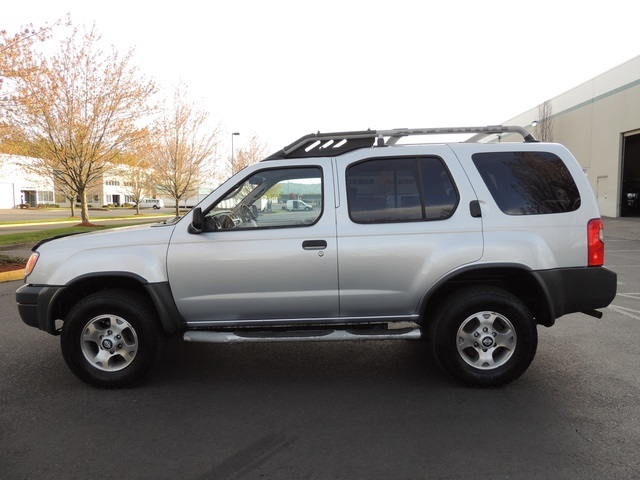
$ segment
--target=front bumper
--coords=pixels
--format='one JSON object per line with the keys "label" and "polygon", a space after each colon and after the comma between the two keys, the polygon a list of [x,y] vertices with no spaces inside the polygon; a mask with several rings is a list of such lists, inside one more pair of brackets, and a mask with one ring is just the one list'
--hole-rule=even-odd
{"label": "front bumper", "polygon": [[16,300],[19,314],[24,323],[28,325],[45,331],[51,334],[55,335],[59,334],[55,327],[55,319],[50,310],[50,306],[54,304],[54,298],[62,292],[65,287],[55,286],[44,286],[22,285],[16,292]]}

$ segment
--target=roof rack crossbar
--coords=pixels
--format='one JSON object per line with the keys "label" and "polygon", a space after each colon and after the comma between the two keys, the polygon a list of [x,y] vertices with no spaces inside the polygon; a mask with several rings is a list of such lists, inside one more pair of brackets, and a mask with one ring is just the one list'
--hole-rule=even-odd
{"label": "roof rack crossbar", "polygon": [[[485,137],[493,134],[516,133],[522,135],[525,142],[537,142],[534,136],[523,127],[513,126],[493,125],[495,126],[473,127],[416,128],[400,128],[388,130],[371,130],[340,132],[318,133],[305,135],[281,150],[269,156],[265,160],[322,156],[332,156],[337,155],[361,148],[376,146],[393,146],[403,137],[422,135],[471,134],[476,134],[464,142],[475,142]],[[387,138],[386,143],[383,138]]]}

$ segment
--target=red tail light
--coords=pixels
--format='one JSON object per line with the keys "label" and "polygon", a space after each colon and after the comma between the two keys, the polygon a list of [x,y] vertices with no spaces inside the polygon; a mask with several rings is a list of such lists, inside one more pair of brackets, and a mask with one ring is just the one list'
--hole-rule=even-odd
{"label": "red tail light", "polygon": [[604,233],[602,220],[599,218],[597,219],[593,219],[588,222],[588,266],[602,266],[604,263]]}

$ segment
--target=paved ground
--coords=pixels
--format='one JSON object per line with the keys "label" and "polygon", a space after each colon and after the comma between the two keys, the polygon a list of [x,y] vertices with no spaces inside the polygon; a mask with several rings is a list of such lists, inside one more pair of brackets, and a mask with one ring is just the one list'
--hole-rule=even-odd
{"label": "paved ground", "polygon": [[539,328],[540,341],[537,357],[523,377],[507,388],[483,390],[462,388],[439,372],[421,342],[325,343],[221,345],[189,344],[177,338],[170,342],[162,363],[145,385],[135,389],[108,391],[90,388],[74,378],[62,360],[58,339],[21,323],[15,308],[16,281],[0,285],[0,479],[130,478],[135,479],[350,479],[471,479],[574,480],[586,478],[609,480],[640,479],[640,375],[637,367],[640,356],[640,219],[605,219],[608,266],[618,273],[618,295],[601,320],[577,313],[561,318],[553,328]]}
{"label": "paved ground", "polygon": [[137,479],[234,480],[241,479],[369,480],[410,479],[453,480],[583,480],[640,480],[640,371],[637,366],[640,355],[640,242],[608,237],[607,263],[619,276],[618,295],[601,320],[577,313],[561,318],[553,328],[539,328],[539,349],[531,368],[516,382],[502,389],[467,389],[447,379],[436,367],[422,342],[408,341],[219,345],[193,344],[172,338],[162,363],[141,388],[109,391],[90,388],[76,379],[63,362],[58,338],[22,324],[15,308],[15,291],[21,282],[0,282],[0,480]]}

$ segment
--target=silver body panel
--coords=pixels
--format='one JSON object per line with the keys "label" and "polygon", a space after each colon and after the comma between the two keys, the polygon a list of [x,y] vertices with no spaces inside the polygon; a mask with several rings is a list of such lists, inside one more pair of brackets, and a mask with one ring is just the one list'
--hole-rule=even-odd
{"label": "silver body panel", "polygon": [[[336,323],[417,320],[422,299],[442,278],[471,265],[518,265],[527,271],[586,265],[586,223],[598,215],[596,202],[585,175],[569,152],[559,144],[519,144],[453,144],[362,148],[336,157],[267,161],[248,167],[223,184],[200,204],[203,210],[219,201],[241,180],[268,169],[315,166],[322,170],[323,186],[320,216],[314,224],[285,228],[255,228],[191,233],[192,211],[174,225],[135,227],[55,240],[44,244],[38,249],[44,261],[39,262],[27,281],[34,285],[66,285],[82,277],[110,271],[134,275],[148,283],[169,282],[176,308],[190,327],[234,325]],[[368,224],[356,223],[349,217],[345,171],[351,165],[365,159],[391,156],[413,157],[434,156],[443,160],[455,184],[459,200],[451,217],[442,220]],[[513,216],[501,212],[472,162],[474,152],[512,151],[551,151],[563,159],[579,187],[582,203],[578,210],[565,214]],[[470,215],[470,202],[479,202],[482,217]],[[325,242],[321,248],[302,248],[306,241]]]}
{"label": "silver body panel", "polygon": [[[208,232],[195,235],[187,232],[188,218],[181,221],[172,238],[167,257],[168,270],[173,293],[179,310],[187,321],[196,323],[216,321],[316,317],[333,317],[338,315],[338,257],[333,196],[325,192],[323,209],[319,220],[313,225],[288,228],[260,229],[244,229]],[[325,188],[332,183],[331,159],[320,159],[307,164],[322,166]],[[321,250],[303,248],[303,241],[324,241],[328,245]],[[249,167],[245,174],[268,167],[264,165]],[[280,162],[270,162],[268,168],[280,167]],[[221,198],[214,195],[207,201],[212,203]],[[290,166],[290,162],[282,162],[281,166]],[[225,188],[220,188],[220,196],[225,192]]]}
{"label": "silver body panel", "polygon": [[164,282],[168,280],[165,261],[167,249],[174,226],[158,224],[111,229],[99,232],[75,235],[53,240],[42,244],[38,249],[42,259],[28,278],[29,283],[38,285],[66,285],[81,277],[99,275],[104,272],[119,272],[134,275],[150,283]]}

